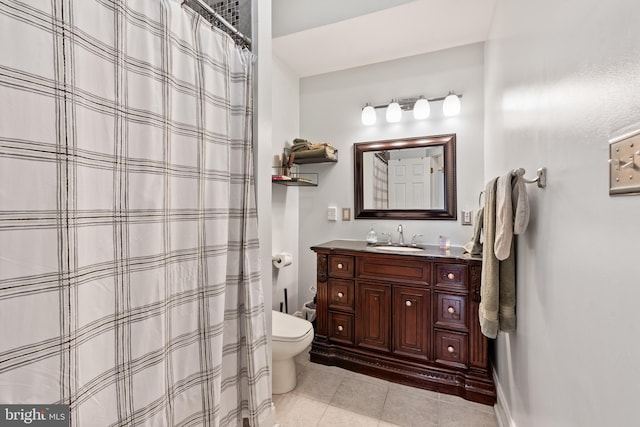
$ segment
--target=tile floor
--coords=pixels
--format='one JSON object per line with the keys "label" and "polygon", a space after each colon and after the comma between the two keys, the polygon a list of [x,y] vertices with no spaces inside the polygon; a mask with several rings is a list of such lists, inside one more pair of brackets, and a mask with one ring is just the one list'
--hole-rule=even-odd
{"label": "tile floor", "polygon": [[296,358],[298,381],[297,387],[293,391],[283,395],[274,395],[274,402],[276,406],[276,418],[281,427],[394,427],[398,426],[417,427],[499,427],[493,407],[470,402],[457,397],[401,385],[338,368],[311,363],[307,350]]}

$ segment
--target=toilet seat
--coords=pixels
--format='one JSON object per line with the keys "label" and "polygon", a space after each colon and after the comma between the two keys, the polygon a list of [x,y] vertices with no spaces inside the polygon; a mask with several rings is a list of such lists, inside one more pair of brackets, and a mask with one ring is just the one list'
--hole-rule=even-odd
{"label": "toilet seat", "polygon": [[273,310],[272,315],[272,341],[289,342],[295,342],[303,340],[310,334],[313,334],[313,328],[311,323],[303,319],[294,316],[279,312]]}

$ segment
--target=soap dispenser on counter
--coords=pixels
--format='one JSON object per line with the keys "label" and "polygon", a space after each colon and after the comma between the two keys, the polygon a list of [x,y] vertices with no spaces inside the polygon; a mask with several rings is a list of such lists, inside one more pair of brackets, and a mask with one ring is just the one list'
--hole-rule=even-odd
{"label": "soap dispenser on counter", "polygon": [[373,225],[371,225],[366,237],[367,246],[368,245],[374,245],[377,243],[378,239],[377,240],[377,235],[373,227]]}

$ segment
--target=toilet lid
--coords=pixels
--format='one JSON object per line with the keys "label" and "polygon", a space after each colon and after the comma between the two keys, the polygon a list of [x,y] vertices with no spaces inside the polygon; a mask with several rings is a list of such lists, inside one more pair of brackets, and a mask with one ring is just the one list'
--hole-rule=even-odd
{"label": "toilet lid", "polygon": [[307,335],[312,329],[312,325],[309,321],[290,315],[276,311],[272,311],[272,339],[282,341],[296,341],[301,339]]}

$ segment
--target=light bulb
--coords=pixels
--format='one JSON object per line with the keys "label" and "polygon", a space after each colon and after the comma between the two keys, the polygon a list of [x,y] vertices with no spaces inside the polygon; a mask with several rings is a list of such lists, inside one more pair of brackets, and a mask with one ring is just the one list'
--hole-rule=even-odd
{"label": "light bulb", "polygon": [[446,116],[453,116],[459,114],[461,106],[460,101],[458,97],[455,93],[451,92],[445,99],[443,103],[443,114]]}
{"label": "light bulb", "polygon": [[413,114],[415,119],[420,120],[428,118],[430,114],[430,108],[429,101],[421,96],[415,103],[413,109]]}
{"label": "light bulb", "polygon": [[401,112],[402,114],[401,108],[398,102],[394,101],[392,101],[388,106],[386,110],[386,118],[387,122],[391,123],[398,122],[401,120]]}
{"label": "light bulb", "polygon": [[363,125],[371,125],[375,124],[376,120],[376,113],[374,107],[368,104],[363,108],[361,115],[361,120]]}

